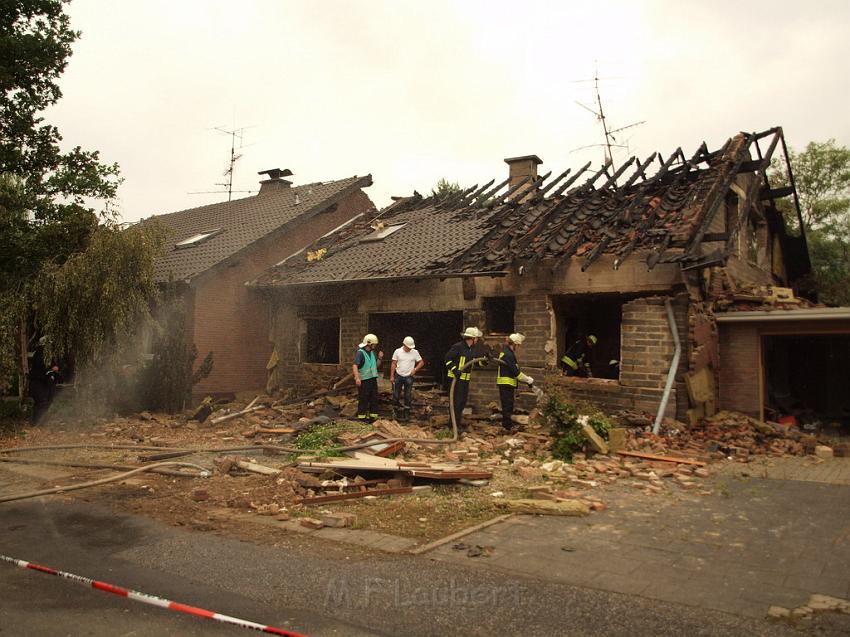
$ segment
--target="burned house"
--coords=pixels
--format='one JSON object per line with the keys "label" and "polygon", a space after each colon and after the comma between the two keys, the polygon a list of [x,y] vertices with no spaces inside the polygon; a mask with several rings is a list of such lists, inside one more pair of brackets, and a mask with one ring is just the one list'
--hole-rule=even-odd
{"label": "burned house", "polygon": [[[723,407],[743,408],[733,392],[723,390],[724,341],[718,337],[715,301],[735,289],[789,287],[810,268],[804,237],[789,236],[774,200],[794,195],[793,188],[771,189],[766,172],[772,158],[785,152],[781,128],[737,135],[713,151],[704,142],[695,152],[632,158],[615,168],[610,162],[597,171],[585,166],[556,175],[539,173],[540,159],[534,155],[507,159],[509,174],[506,180],[468,188],[441,199],[415,195],[399,199],[375,216],[358,218],[257,278],[250,286],[264,291],[272,306],[272,335],[280,362],[271,379],[280,387],[297,387],[348,368],[360,337],[374,331],[389,354],[407,334],[413,336],[435,379],[443,373],[443,355],[466,325],[480,326],[489,345],[497,346],[514,330],[527,336],[520,355],[522,365],[541,383],[560,387],[569,395],[611,409],[625,408],[655,412],[666,395],[666,414],[684,419]],[[592,378],[563,377],[557,363],[572,342],[592,332],[600,341],[591,353]],[[482,405],[496,396],[494,369],[474,373],[470,403]]]}
{"label": "burned house", "polygon": [[194,387],[197,395],[234,393],[243,390],[263,389],[266,382],[266,365],[272,350],[268,337],[268,313],[262,299],[244,284],[250,279],[353,218],[375,209],[364,189],[372,184],[371,175],[295,186],[285,178],[293,174],[289,171],[276,169],[259,173],[265,176],[257,195],[152,217],[170,230],[169,243],[155,265],[157,280],[163,283],[171,280],[179,285],[187,302],[186,331],[188,340],[196,344],[201,360],[210,350],[215,358],[212,374]]}

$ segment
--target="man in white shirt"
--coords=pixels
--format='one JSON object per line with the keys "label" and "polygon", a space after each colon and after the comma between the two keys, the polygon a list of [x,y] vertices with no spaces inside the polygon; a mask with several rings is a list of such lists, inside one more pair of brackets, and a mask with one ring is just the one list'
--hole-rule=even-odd
{"label": "man in white shirt", "polygon": [[412,391],[413,379],[418,371],[425,365],[425,361],[415,348],[415,343],[412,337],[408,336],[403,339],[403,345],[393,352],[390,373],[390,378],[393,388],[393,403],[396,410],[401,409],[400,397],[403,388],[404,394],[404,407],[400,419],[404,421],[409,420],[412,402]]}

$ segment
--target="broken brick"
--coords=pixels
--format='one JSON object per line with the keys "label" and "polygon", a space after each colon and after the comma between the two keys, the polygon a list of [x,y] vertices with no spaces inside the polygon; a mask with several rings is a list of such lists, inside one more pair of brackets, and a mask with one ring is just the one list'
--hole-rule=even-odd
{"label": "broken brick", "polygon": [[300,526],[310,529],[317,530],[323,528],[324,524],[322,521],[314,518],[305,517],[300,519],[299,522]]}

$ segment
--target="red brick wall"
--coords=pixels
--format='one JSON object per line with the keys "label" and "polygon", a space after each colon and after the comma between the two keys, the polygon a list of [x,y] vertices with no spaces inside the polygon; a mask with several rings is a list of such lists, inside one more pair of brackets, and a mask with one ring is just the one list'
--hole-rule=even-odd
{"label": "red brick wall", "polygon": [[272,237],[268,237],[205,274],[195,283],[194,320],[193,332],[198,351],[198,364],[209,350],[214,352],[214,368],[211,375],[193,388],[193,396],[197,397],[208,394],[264,389],[267,377],[266,366],[272,350],[269,329],[269,306],[259,292],[246,287],[245,283],[265,270],[361,212],[375,208],[365,192],[358,191],[338,203],[335,209],[318,214],[305,223]]}
{"label": "red brick wall", "polygon": [[760,338],[758,325],[750,323],[720,325],[719,333],[720,347],[719,389],[721,409],[737,411],[759,418],[761,409],[760,402],[759,374]]}
{"label": "red brick wall", "polygon": [[[621,361],[619,382],[614,380],[566,378],[554,373],[548,376],[547,381],[556,386],[573,399],[590,402],[607,411],[626,409],[655,413],[659,407],[668,372],[674,353],[674,342],[670,333],[664,301],[666,297],[646,297],[627,302],[623,307],[621,334]],[[682,352],[677,374],[665,412],[666,416],[683,419],[686,405],[678,400],[678,394],[685,391],[682,374],[687,370],[687,345],[688,335],[687,304],[684,298],[674,300],[674,314],[682,347]]]}

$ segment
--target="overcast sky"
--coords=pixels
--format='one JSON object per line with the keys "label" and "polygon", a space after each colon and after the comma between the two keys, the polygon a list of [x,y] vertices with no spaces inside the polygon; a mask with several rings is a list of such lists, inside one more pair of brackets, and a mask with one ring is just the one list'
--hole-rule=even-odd
{"label": "overcast sky", "polygon": [[441,176],[468,186],[508,176],[504,157],[536,153],[545,161],[540,170],[559,171],[603,158],[601,148],[577,149],[604,140],[595,116],[574,102],[595,106],[591,78],[597,63],[601,82],[603,106],[613,129],[643,120],[647,122],[617,135],[633,154],[670,153],[680,144],[689,155],[703,139],[716,148],[737,131],[783,126],[791,146],[832,137],[850,146],[850,1],[842,0],[807,3],[795,1],[634,2],[422,1],[147,0],[143,2],[74,0],[69,7],[73,27],[83,32],[61,83],[64,97],[48,115],[69,144],[102,150],[103,160],[119,162],[125,181],[120,190],[120,207],[125,221],[222,200],[222,196],[188,194],[218,189],[229,160],[230,138],[212,128],[245,128],[233,189],[256,190],[259,170],[290,167],[296,184],[372,173],[375,184],[367,191],[379,208],[390,202],[389,196],[428,191]]}

